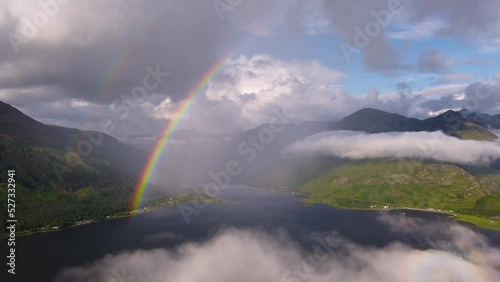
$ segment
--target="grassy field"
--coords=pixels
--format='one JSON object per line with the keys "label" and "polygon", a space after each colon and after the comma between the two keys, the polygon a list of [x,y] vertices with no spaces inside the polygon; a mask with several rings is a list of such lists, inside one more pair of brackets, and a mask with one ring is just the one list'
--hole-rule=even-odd
{"label": "grassy field", "polygon": [[497,188],[495,187],[497,176],[491,176],[477,177],[454,165],[413,162],[373,162],[343,165],[332,170],[328,173],[307,183],[294,187],[298,191],[309,196],[303,199],[306,204],[323,203],[344,208],[377,209],[410,208],[439,211],[455,215],[457,219],[475,224],[481,227],[500,230],[500,198]]}

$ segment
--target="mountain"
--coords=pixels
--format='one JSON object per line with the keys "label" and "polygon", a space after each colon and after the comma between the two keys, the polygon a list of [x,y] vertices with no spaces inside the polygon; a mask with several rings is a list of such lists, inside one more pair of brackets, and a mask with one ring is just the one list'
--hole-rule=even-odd
{"label": "mountain", "polygon": [[[341,130],[362,131],[370,133],[424,131],[432,132],[440,130],[449,135],[462,139],[467,139],[491,141],[497,139],[497,136],[474,122],[463,117],[460,112],[449,111],[435,117],[422,120],[406,117],[398,114],[390,113],[375,109],[364,108],[336,122],[315,122],[311,121],[298,124],[287,124],[282,132],[275,132],[273,141],[268,144],[264,144],[262,151],[255,150],[256,154],[251,164],[244,167],[246,173],[243,177],[234,177],[234,181],[257,182],[264,186],[277,187],[299,182],[304,178],[317,176],[319,172],[328,171],[328,167],[343,162],[340,160],[334,160],[326,158],[293,159],[286,159],[281,156],[281,151],[288,145],[316,133],[333,130]],[[236,148],[250,139],[258,136],[260,132],[270,128],[270,124],[265,124],[242,133],[225,144],[223,148]],[[241,164],[246,164],[245,155],[240,154],[236,155],[234,152],[225,157],[223,164],[232,159],[237,161]]]}
{"label": "mountain", "polygon": [[299,124],[288,121],[281,115],[283,121],[263,124],[251,129],[236,133],[230,138],[222,142],[191,142],[187,144],[178,145],[176,149],[170,151],[170,159],[182,159],[182,162],[167,162],[161,166],[165,168],[164,176],[170,183],[174,182],[186,185],[186,181],[193,181],[188,185],[203,185],[214,180],[209,176],[210,172],[224,171],[228,162],[235,161],[241,166],[244,172],[231,177],[232,182],[243,182],[250,183],[264,179],[270,185],[276,186],[287,182],[279,179],[300,179],[310,167],[316,167],[320,171],[332,163],[332,159],[310,159],[305,166],[303,160],[290,160],[282,157],[281,151],[288,145],[314,134],[326,131],[341,130],[363,131],[373,133],[401,131],[434,131],[441,130],[449,135],[464,139],[494,140],[497,136],[471,121],[465,119],[457,112],[452,111],[426,120],[421,120],[374,109],[366,108],[358,111],[338,121],[306,121]]}
{"label": "mountain", "polygon": [[[437,116],[423,120],[412,118],[408,118],[404,116],[369,108],[365,108],[358,111],[337,122],[336,129],[358,131],[362,131],[370,133],[376,133],[396,131],[400,132],[423,131],[436,131],[440,130],[449,135],[463,139],[484,140],[493,140],[498,137],[486,129],[489,127],[484,127],[486,123],[478,123],[478,118],[472,118],[477,115],[466,115],[461,112],[456,112],[451,110]],[[485,114],[481,114],[483,120],[490,120],[490,124],[494,124],[497,118]]]}
{"label": "mountain", "polygon": [[[280,125],[284,128],[279,131],[272,131],[273,124],[264,124],[252,129],[243,132],[224,144],[223,148],[236,148],[226,158],[222,164],[226,164],[228,160],[236,160],[243,166],[245,173],[234,178],[234,181],[239,181],[248,182],[259,177],[260,175],[265,174],[284,164],[287,160],[281,156],[281,151],[288,145],[293,142],[314,134],[335,129],[335,124],[331,122],[321,122],[308,121],[298,124],[291,123]],[[270,143],[261,136],[267,136],[268,132],[272,132],[272,137]],[[252,145],[251,140],[255,140],[257,145]]]}
{"label": "mountain", "polygon": [[453,215],[459,220],[469,222],[485,228],[500,230],[500,174],[492,175],[474,175],[457,166],[450,164],[429,163],[413,161],[388,161],[376,161],[354,162],[334,167],[328,172],[296,186],[292,189],[307,195],[302,201],[309,204],[320,203],[330,204],[337,207],[363,209],[377,209],[388,208],[393,209],[404,208],[423,209],[443,212]]}
{"label": "mountain", "polygon": [[422,121],[414,118],[410,118],[397,114],[389,113],[379,110],[368,108],[364,108],[348,116],[336,123],[336,129],[344,130],[361,131],[372,133],[376,133],[396,131],[428,131],[429,129]]}
{"label": "mountain", "polygon": [[[19,230],[31,230],[70,225],[82,220],[104,218],[109,215],[117,215],[128,209],[134,186],[146,160],[146,153],[105,134],[94,131],[88,131],[43,124],[29,117],[10,105],[0,102],[0,171],[16,170],[16,196],[20,205],[19,216],[24,219],[19,224]],[[336,169],[354,164],[349,160],[328,157],[316,158],[284,158],[280,152],[290,144],[311,135],[325,131],[338,130],[365,131],[371,133],[399,131],[433,131],[440,130],[449,135],[463,139],[492,140],[498,138],[487,129],[495,127],[498,116],[449,111],[433,118],[421,120],[372,109],[362,109],[337,122],[323,122],[311,121],[295,124],[283,118],[283,123],[268,123],[236,134],[231,138],[220,143],[203,142],[184,151],[172,150],[165,166],[160,166],[169,185],[176,180],[181,184],[186,179],[197,179],[198,183],[205,184],[224,174],[229,162],[238,162],[243,173],[229,176],[231,182],[255,183],[273,187],[290,185],[296,187],[327,175]],[[460,167],[449,164],[454,172],[463,170],[475,177],[483,190],[476,200],[490,212],[497,198],[483,198],[497,194],[500,188],[496,186],[500,181],[496,173],[482,169]],[[0,221],[6,217],[7,178],[4,172],[0,177]],[[150,196],[151,201],[156,201],[164,196],[154,192]],[[363,171],[352,168],[353,177]],[[378,164],[378,169],[384,169],[384,164]],[[376,174],[364,180],[369,182]],[[435,169],[429,165],[429,170]],[[383,182],[379,185],[388,185]]]}
{"label": "mountain", "polygon": [[[73,177],[74,173],[85,170],[86,171],[81,177],[93,179],[92,175],[97,174],[111,178],[119,175],[135,179],[140,172],[146,159],[146,153],[121,142],[111,136],[94,131],[87,131],[43,124],[25,115],[20,111],[7,104],[0,102],[0,153],[4,167],[7,163],[17,169],[21,175],[40,172],[41,176],[36,183],[31,183],[26,188],[35,189],[55,185],[63,190],[68,187],[58,185]],[[82,187],[72,185],[70,190],[75,191]],[[23,156],[28,157],[33,162],[25,162]],[[22,183],[26,180],[24,177],[18,180]],[[26,173],[20,168],[27,167]],[[27,175],[26,178],[34,178]]]}
{"label": "mountain", "polygon": [[498,137],[487,129],[483,127],[474,120],[469,118],[460,112],[450,110],[438,116],[421,121],[428,130],[433,131],[440,130],[449,135],[462,139],[477,140],[481,140],[492,141],[498,138]]}
{"label": "mountain", "polygon": [[[497,162],[488,167],[468,167],[452,164],[427,161],[395,160],[353,160],[330,157],[295,157],[279,164],[275,161],[275,169],[269,170],[257,179],[256,183],[264,187],[289,190],[305,194],[301,201],[308,204],[322,203],[345,208],[375,209],[380,208],[411,208],[441,211],[451,214],[460,220],[472,223],[485,228],[500,230],[500,167]],[[495,127],[496,116],[449,111],[435,117],[421,120],[373,109],[362,109],[335,123],[329,124],[329,130],[340,130],[363,131],[368,133],[422,131],[442,131],[448,135],[463,139],[491,141],[499,138],[487,129]]]}
{"label": "mountain", "polygon": [[[53,225],[58,226],[71,225],[80,220],[92,218],[103,218],[128,209],[131,199],[134,186],[146,160],[147,153],[122,143],[111,136],[94,131],[87,131],[43,124],[29,117],[10,105],[0,102],[0,171],[15,170],[16,192],[17,204],[23,207],[17,210],[20,220],[18,226],[19,230],[31,230],[41,228],[49,228]],[[0,176],[0,217],[5,223],[7,196],[7,175],[3,172]]]}
{"label": "mountain", "polygon": [[459,112],[464,119],[473,122],[485,128],[487,128],[500,129],[500,115],[491,115],[480,113],[473,112],[466,109],[463,110]]}

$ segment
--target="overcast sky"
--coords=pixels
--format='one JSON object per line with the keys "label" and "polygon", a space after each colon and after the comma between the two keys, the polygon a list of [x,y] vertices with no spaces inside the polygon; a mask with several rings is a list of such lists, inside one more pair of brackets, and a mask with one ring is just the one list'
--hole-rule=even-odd
{"label": "overcast sky", "polygon": [[270,120],[274,107],[286,108],[295,120],[335,120],[364,107],[371,107],[421,118],[438,114],[446,109],[466,108],[489,113],[500,113],[500,58],[500,1],[464,1],[458,6],[454,0],[391,1],[251,0],[150,1],[146,0],[110,1],[93,0],[83,1],[52,0],[32,1],[0,0],[0,19],[0,99],[19,108],[27,114],[43,122],[87,129],[99,129],[99,122],[109,118],[117,127],[109,134],[120,137],[153,139],[175,114],[177,109],[204,75],[220,60],[227,59],[220,70],[201,91],[184,117],[179,130],[195,130],[207,133],[219,133],[248,128]]}

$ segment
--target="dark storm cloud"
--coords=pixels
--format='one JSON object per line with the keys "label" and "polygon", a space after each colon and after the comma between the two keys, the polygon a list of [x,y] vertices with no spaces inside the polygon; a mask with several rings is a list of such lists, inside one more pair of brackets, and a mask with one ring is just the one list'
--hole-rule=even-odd
{"label": "dark storm cloud", "polygon": [[473,111],[491,113],[497,114],[500,109],[500,80],[496,79],[498,80],[491,82],[477,82],[473,83],[466,87],[464,92],[465,98],[462,103],[463,107]]}
{"label": "dark storm cloud", "polygon": [[409,70],[410,66],[406,64],[402,63],[403,56],[402,52],[393,46],[391,46],[387,38],[383,36],[380,36],[373,39],[368,47],[364,51],[363,58],[364,64],[367,70],[372,71],[385,73],[400,70]]}
{"label": "dark storm cloud", "polygon": [[418,67],[419,71],[426,72],[432,72],[443,73],[451,71],[453,66],[453,62],[442,52],[438,50],[428,50],[421,53],[418,59]]}
{"label": "dark storm cloud", "polygon": [[[31,19],[42,9],[38,1],[0,0],[0,31],[5,37],[0,42],[0,100],[28,110],[27,114],[48,121],[56,122],[56,109],[61,109],[59,118],[76,126],[80,111],[95,109],[90,106],[72,110],[74,101],[84,101],[107,106],[131,94],[132,89],[143,84],[143,79],[149,73],[145,67],[169,73],[162,83],[150,90],[144,105],[131,109],[135,112],[128,118],[131,128],[138,128],[163,117],[154,109],[168,98],[176,107],[204,73],[225,52],[237,45],[242,36],[253,35],[263,37],[275,35],[277,26],[287,24],[298,33],[331,32],[340,40],[352,44],[359,30],[366,34],[367,29],[374,31],[370,23],[377,22],[381,30],[368,38],[369,43],[353,56],[361,56],[366,71],[395,74],[411,69],[404,60],[406,44],[394,45],[385,31],[404,26],[414,26],[426,21],[426,16],[439,18],[439,29],[424,33],[436,37],[451,37],[472,42],[477,46],[482,46],[484,37],[494,39],[498,34],[498,20],[492,11],[499,6],[495,0],[457,5],[447,0],[446,5],[428,0],[419,1],[393,0],[365,1],[290,1],[266,0],[221,2],[239,4],[224,11],[222,19],[215,8],[213,0],[193,1],[170,0],[166,1],[139,0],[129,1],[70,1],[66,4],[60,4],[57,13],[26,42],[19,45],[16,53],[7,35],[24,31],[23,18]],[[341,86],[334,90],[311,90],[311,85],[331,82],[340,83],[337,79],[325,79],[323,73],[336,71],[326,66],[316,71],[291,75],[288,82],[277,79],[264,94],[252,88],[263,83],[257,80],[273,74],[257,71],[264,68],[275,71],[295,66],[293,62],[280,62],[278,58],[253,60],[248,68],[229,76],[221,72],[212,82],[213,98],[205,101],[196,109],[201,111],[194,120],[229,125],[242,118],[241,113],[254,122],[262,122],[263,111],[279,104],[287,104],[297,111],[297,120],[339,118],[361,107],[370,106],[406,114],[413,105],[412,97],[400,97],[388,100],[386,93],[371,95],[369,100],[357,99],[342,91]],[[422,67],[427,70],[445,71],[447,59],[443,64],[431,58],[430,63],[423,60]],[[87,116],[116,115],[109,107],[93,112],[87,112]],[[239,90],[232,86],[239,83],[238,77],[256,81],[255,85],[243,85]],[[392,4],[398,12],[384,19]],[[55,103],[44,112],[41,103]],[[293,94],[270,99],[275,93]],[[171,106],[166,113],[167,117],[177,108]],[[222,82],[228,86],[218,88],[213,86]],[[326,106],[334,107],[337,116],[332,116],[333,110]],[[280,87],[280,83],[286,83],[288,88]],[[69,105],[67,109],[62,109],[61,104]],[[460,77],[446,77],[455,81]],[[312,93],[324,91],[324,95]],[[230,101],[219,97],[228,96]]]}
{"label": "dark storm cloud", "polygon": [[409,85],[405,82],[400,82],[396,84],[396,88],[399,93],[410,92],[411,94],[411,86]]}
{"label": "dark storm cloud", "polygon": [[[340,33],[344,42],[356,47],[362,47],[356,45],[356,38],[366,37],[362,40],[367,42],[366,46],[359,48],[363,55],[363,62],[366,69],[370,71],[387,72],[408,68],[409,67],[401,62],[401,53],[393,46],[389,42],[385,34],[384,30],[401,12],[403,8],[401,5],[395,5],[398,7],[394,9],[388,9],[388,2],[401,3],[398,1],[353,1],[343,0],[341,1],[324,1],[325,9],[334,31]],[[375,32],[378,26],[379,31]],[[370,34],[370,29],[374,32]],[[385,15],[380,17],[381,13]]]}
{"label": "dark storm cloud", "polygon": [[477,82],[471,83],[464,88],[463,93],[454,93],[440,97],[439,99],[430,100],[422,103],[422,107],[427,108],[433,111],[439,111],[439,110],[452,108],[456,109],[465,108],[471,111],[493,114],[498,114],[500,110],[500,82],[497,78],[497,80]]}
{"label": "dark storm cloud", "polygon": [[[152,91],[170,97],[175,101],[184,97],[188,91],[216,60],[232,32],[246,23],[227,20],[222,23],[211,1],[188,2],[175,0],[165,1],[146,1],[90,1],[82,2],[72,1],[64,5],[60,4],[57,13],[50,18],[47,25],[39,27],[32,38],[27,42],[19,44],[17,54],[6,36],[0,43],[0,88],[4,91],[26,91],[49,100],[62,96],[100,103],[110,103],[122,93],[129,93],[133,87],[142,84],[142,80],[148,73],[145,68],[149,66],[171,74],[166,81]],[[23,35],[26,30],[23,18],[31,19],[34,14],[41,9],[35,1],[26,9],[13,1],[3,1],[4,9],[0,9],[6,16],[0,26],[4,35],[13,34]],[[16,104],[23,104],[27,102],[23,97],[10,95],[7,101]],[[58,97],[52,97],[51,90],[60,93]],[[251,3],[238,8],[249,10]]]}
{"label": "dark storm cloud", "polygon": [[452,37],[463,39],[468,37],[473,38],[478,35],[484,35],[490,33],[498,35],[498,25],[499,21],[498,12],[500,8],[500,2],[495,0],[489,0],[477,2],[473,1],[464,1],[459,4],[453,0],[434,1],[430,0],[423,1],[406,1],[411,11],[408,15],[412,21],[418,22],[434,16],[443,18],[449,23],[439,31],[439,36]]}
{"label": "dark storm cloud", "polygon": [[[119,1],[70,1],[64,5],[56,0],[38,1],[28,1],[0,0],[0,30],[3,38],[0,42],[0,100],[21,108],[29,115],[41,121],[66,126],[98,129],[98,122],[110,117],[119,128],[112,134],[121,136],[127,133],[154,135],[162,129],[169,118],[156,115],[155,108],[168,98],[176,106],[185,98],[206,72],[224,53],[240,44],[235,36],[258,34],[264,34],[279,13],[276,2],[264,0],[235,2],[228,8],[227,1],[218,1],[226,4],[226,9],[217,10],[212,0],[190,2],[178,0],[158,1],[147,0]],[[236,120],[234,107],[225,100],[208,102],[200,108],[204,113],[190,119],[194,120],[204,118],[205,122],[213,121],[223,124]],[[53,12],[43,26],[34,25],[35,16],[48,12],[41,2],[56,4],[48,9]],[[131,97],[135,88],[144,86],[145,80],[151,86],[137,102]],[[83,107],[73,106],[82,101],[91,103]],[[24,39],[12,42],[13,35]]]}

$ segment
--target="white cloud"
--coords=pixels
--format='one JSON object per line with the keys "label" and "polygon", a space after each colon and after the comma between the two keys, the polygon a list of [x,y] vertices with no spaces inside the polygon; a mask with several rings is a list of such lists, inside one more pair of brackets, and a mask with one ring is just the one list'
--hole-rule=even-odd
{"label": "white cloud", "polygon": [[291,144],[286,148],[285,153],[313,156],[333,156],[342,158],[359,159],[405,158],[429,159],[446,162],[465,164],[487,164],[496,159],[500,158],[500,143],[469,140],[461,140],[457,138],[448,136],[441,132],[399,132],[370,134],[362,132],[344,131],[332,131],[316,134],[308,137],[301,141]]}
{"label": "white cloud", "polygon": [[108,256],[90,265],[70,268],[62,271],[55,281],[83,281],[106,282],[112,281],[177,282],[222,282],[245,281],[251,282],[302,281],[324,282],[329,281],[366,282],[375,280],[392,282],[401,281],[463,281],[467,282],[484,281],[498,281],[500,274],[498,270],[500,251],[488,245],[487,241],[479,235],[462,227],[449,227],[443,239],[448,248],[434,248],[426,250],[420,250],[398,243],[377,249],[359,246],[333,233],[314,236],[316,243],[313,247],[314,251],[310,252],[304,250],[286,236],[253,231],[231,229],[221,232],[210,240],[200,244],[188,243],[172,251],[158,249],[147,251],[141,250]]}
{"label": "white cloud", "polygon": [[70,105],[73,107],[77,108],[86,107],[90,105],[90,103],[83,100],[77,99],[71,99]]}
{"label": "white cloud", "polygon": [[491,132],[497,136],[500,137],[500,129],[490,129]]}
{"label": "white cloud", "polygon": [[[360,109],[369,107],[413,117],[426,118],[445,108],[457,108],[447,104],[438,109],[428,108],[424,103],[428,101],[435,101],[441,97],[450,95],[463,96],[467,84],[456,84],[438,85],[410,91],[404,95],[395,91],[379,93],[377,89],[369,89],[367,95],[352,95],[344,92],[340,84],[346,75],[339,71],[328,67],[315,60],[297,60],[285,61],[266,54],[258,54],[251,56],[241,56],[228,62],[219,75],[211,81],[205,94],[200,96],[193,104],[181,123],[181,128],[216,128],[226,131],[251,128],[270,121],[274,109],[286,109],[292,119],[299,122],[309,120],[336,121]],[[151,109],[151,115],[157,118],[173,118],[179,106],[186,101],[173,102],[167,97],[162,103]],[[223,120],[224,115],[228,120]]]}
{"label": "white cloud", "polygon": [[460,108],[447,108],[437,111],[430,111],[428,112],[428,116],[433,117],[443,114],[446,112],[451,110],[455,111],[459,111],[462,109]]}
{"label": "white cloud", "polygon": [[454,74],[442,75],[437,82],[440,83],[445,83],[463,81],[469,81],[473,80],[477,78],[477,76],[476,74],[468,73],[461,73],[459,74]]}
{"label": "white cloud", "polygon": [[[467,84],[450,84],[446,85],[440,85],[427,87],[417,90],[412,90],[411,95],[417,98],[420,96],[425,100],[437,99],[443,96],[452,95],[463,93],[464,89],[469,85]],[[384,93],[385,96],[391,93]]]}
{"label": "white cloud", "polygon": [[453,93],[457,89],[463,90],[466,85],[452,85],[431,87],[413,93],[404,97],[396,92],[379,93],[376,89],[370,89],[366,95],[350,95],[342,90],[341,82],[345,74],[337,70],[329,68],[314,60],[302,60],[284,61],[265,54],[258,54],[250,57],[241,56],[227,64],[220,75],[211,82],[206,93],[208,100],[216,102],[225,97],[241,110],[241,115],[235,124],[236,128],[244,128],[253,127],[268,121],[272,115],[272,108],[286,108],[292,119],[297,121],[314,120],[333,121],[338,120],[362,108],[370,107],[406,115],[412,115],[415,102],[419,99],[423,100],[436,98],[440,95]]}
{"label": "white cloud", "polygon": [[423,21],[419,22],[412,26],[404,28],[402,31],[387,32],[389,37],[395,39],[407,40],[422,41],[430,38],[434,36],[438,32],[442,29],[447,26],[446,22],[438,18],[431,18]]}
{"label": "white cloud", "polygon": [[292,108],[302,105],[304,109],[300,112],[296,112],[300,120],[314,118],[324,113],[328,107],[334,107],[335,99],[344,95],[336,84],[345,76],[342,72],[328,68],[317,61],[283,61],[264,54],[249,57],[242,56],[228,63],[224,69],[221,77],[211,82],[206,94],[209,100],[216,101],[221,101],[224,97],[233,102],[242,110],[240,124],[248,126],[254,126],[269,120],[270,108],[278,106]]}

